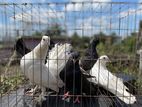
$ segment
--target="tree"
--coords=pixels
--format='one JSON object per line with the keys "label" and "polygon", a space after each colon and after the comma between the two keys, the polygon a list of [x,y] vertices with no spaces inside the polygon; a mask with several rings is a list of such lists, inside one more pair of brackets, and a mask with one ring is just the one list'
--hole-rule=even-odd
{"label": "tree", "polygon": [[42,33],[38,31],[37,31],[33,33],[32,36],[42,36]]}
{"label": "tree", "polygon": [[62,36],[64,32],[65,34],[66,32],[66,31],[62,29],[60,25],[56,23],[57,24],[53,24],[46,30],[46,34],[50,36]]}
{"label": "tree", "polygon": [[77,31],[76,33],[75,31],[71,37],[72,42],[73,46],[78,46],[78,41],[80,41],[80,38],[78,34],[77,35]]}

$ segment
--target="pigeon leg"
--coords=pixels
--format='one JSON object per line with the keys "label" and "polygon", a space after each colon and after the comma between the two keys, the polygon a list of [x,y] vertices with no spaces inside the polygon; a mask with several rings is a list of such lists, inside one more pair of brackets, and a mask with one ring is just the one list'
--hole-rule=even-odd
{"label": "pigeon leg", "polygon": [[38,87],[36,84],[35,88],[33,88],[25,93],[25,94],[29,96],[33,96],[36,91],[36,90]]}
{"label": "pigeon leg", "polygon": [[63,100],[65,100],[68,96],[69,98],[69,91],[66,93],[65,93],[62,99]]}
{"label": "pigeon leg", "polygon": [[42,90],[41,96],[42,100],[46,100],[46,96],[45,98],[46,93],[46,89],[43,87],[41,88]]}
{"label": "pigeon leg", "polygon": [[74,102],[75,103],[80,103],[79,97],[77,96]]}

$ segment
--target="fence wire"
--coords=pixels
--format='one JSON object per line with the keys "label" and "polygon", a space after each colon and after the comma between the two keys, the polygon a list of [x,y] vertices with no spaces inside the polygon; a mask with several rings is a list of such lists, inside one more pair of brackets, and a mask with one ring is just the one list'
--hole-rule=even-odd
{"label": "fence wire", "polygon": [[[142,39],[141,35],[142,29],[142,4],[134,2],[92,2],[89,1],[85,2],[76,2],[32,3],[0,3],[0,64],[1,62],[0,69],[0,92],[1,94],[0,107],[34,107],[39,105],[43,107],[71,107],[69,106],[78,107],[130,107],[141,107],[142,92],[141,71],[140,64],[141,60],[138,53],[141,48]],[[93,66],[97,63],[95,63],[101,55],[107,55],[111,61],[111,63],[107,63],[107,69],[111,72],[104,74],[109,76],[103,81],[107,81],[106,86],[103,86],[99,78],[103,78],[101,69],[98,67],[98,74],[95,78],[99,79],[94,85],[92,78],[94,79],[93,75]],[[135,96],[137,101],[133,104],[127,104],[123,101],[119,97],[127,98],[133,96],[125,96],[125,87],[121,87],[120,80],[129,88],[127,90]],[[58,85],[64,84],[59,88],[59,92],[54,91],[48,87],[52,74],[53,76],[56,71],[55,77]],[[43,54],[42,44],[43,43],[39,44],[45,34],[50,37],[50,43],[49,50]],[[20,62],[22,57],[23,57],[24,62],[32,60],[32,67],[31,73],[32,77],[28,77],[26,66],[24,64],[24,70],[22,71]],[[38,44],[40,45],[39,59],[34,59],[28,58],[24,55],[32,51]],[[80,54],[75,58],[73,56],[68,60],[66,55],[64,56],[67,52],[71,53],[76,52]],[[36,92],[31,97],[25,93],[34,88],[37,86]],[[46,73],[46,80],[44,79],[43,67],[46,63],[47,70],[52,72],[50,73]],[[109,84],[112,84],[115,88],[116,92],[112,93],[109,88]],[[116,81],[112,80],[109,80],[111,73],[116,76]],[[122,94],[115,96],[120,88],[124,88]],[[41,92],[43,92],[42,87],[46,87],[46,94],[41,96]],[[33,73],[39,69],[39,81],[37,79],[38,75]],[[34,64],[39,61],[41,66],[38,67]],[[71,43],[73,49],[69,49],[68,43]],[[66,99],[64,94],[69,91],[69,94]],[[62,69],[60,68],[62,63],[66,63]],[[40,100],[45,96],[45,101]],[[96,42],[91,46],[92,41]],[[60,46],[64,46],[63,51]],[[46,58],[41,55],[46,54]],[[52,70],[49,66],[53,66]],[[62,51],[63,56],[60,56]],[[77,104],[75,101],[77,97]],[[81,72],[78,74],[79,69]],[[56,48],[56,44],[58,44]]]}

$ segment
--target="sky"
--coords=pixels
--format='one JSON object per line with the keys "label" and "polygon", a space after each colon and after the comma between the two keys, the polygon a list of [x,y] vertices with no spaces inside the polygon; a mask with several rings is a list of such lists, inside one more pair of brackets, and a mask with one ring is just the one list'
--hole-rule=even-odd
{"label": "sky", "polygon": [[76,1],[80,2],[85,1],[104,1],[108,2],[106,1],[119,2],[141,2],[142,0],[0,0],[2,2],[7,2],[11,3],[9,2],[14,3],[26,3],[24,2],[29,3],[39,3],[52,2],[67,2]]}
{"label": "sky", "polygon": [[[124,38],[129,35],[133,32],[137,32],[139,28],[139,23],[142,18],[142,8],[141,4],[139,4],[142,0],[0,0],[1,5],[0,6],[0,31],[1,29],[0,39],[6,36],[9,37],[13,36],[12,37],[16,36],[17,31],[19,31],[20,35],[29,35],[36,31],[40,31],[44,32],[47,28],[53,24],[57,23],[62,26],[63,29],[67,30],[68,35],[72,35],[75,31],[76,32],[81,36],[91,36],[100,32],[103,32],[109,35],[110,34],[114,32],[118,35]],[[17,3],[17,5],[3,5],[3,3]],[[36,4],[31,5],[31,4],[28,3],[41,3],[40,5]],[[23,3],[27,3],[29,4],[25,5],[20,5]],[[127,2],[126,4],[124,3],[115,3],[118,2]],[[73,5],[72,2],[77,2]],[[51,4],[46,4],[46,3],[50,3]]]}

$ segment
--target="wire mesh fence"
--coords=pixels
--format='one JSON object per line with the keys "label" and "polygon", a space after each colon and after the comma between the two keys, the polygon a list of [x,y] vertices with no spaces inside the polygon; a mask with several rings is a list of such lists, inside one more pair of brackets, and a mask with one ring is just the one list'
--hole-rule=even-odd
{"label": "wire mesh fence", "polygon": [[[134,2],[88,2],[70,2],[38,3],[0,3],[0,31],[1,29],[0,38],[0,79],[1,107],[33,107],[37,106],[48,107],[78,106],[85,107],[130,107],[128,106],[137,107],[141,107],[142,90],[141,75],[141,68],[140,64],[141,60],[138,53],[141,48],[141,35],[142,29],[141,25],[142,13],[142,4]],[[42,35],[47,35],[48,37],[44,36]],[[101,56],[106,55],[108,56]]]}

